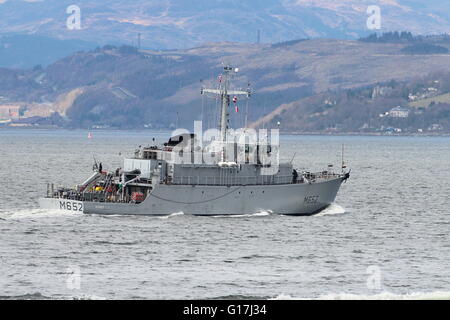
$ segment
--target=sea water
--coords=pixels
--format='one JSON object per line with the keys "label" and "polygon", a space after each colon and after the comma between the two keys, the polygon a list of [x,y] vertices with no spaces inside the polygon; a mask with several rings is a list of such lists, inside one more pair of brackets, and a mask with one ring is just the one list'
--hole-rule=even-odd
{"label": "sea water", "polygon": [[165,141],[170,133],[144,131],[138,132],[94,131],[88,140],[88,131],[40,130],[0,130],[0,298],[23,299],[139,299],[254,298],[275,299],[450,299],[450,137],[282,136],[281,161],[292,161],[299,170],[323,171],[332,163],[339,172],[341,161],[341,144],[345,145],[345,160],[352,176],[341,188],[334,204],[316,216],[304,217],[279,216],[268,212],[257,212],[230,218],[225,216],[205,217],[184,215],[181,210],[168,217],[69,214],[39,209],[38,198],[46,194],[46,184],[74,186],[90,176],[94,159],[102,163],[104,169],[113,170],[122,166],[123,156],[132,155],[137,146]]}

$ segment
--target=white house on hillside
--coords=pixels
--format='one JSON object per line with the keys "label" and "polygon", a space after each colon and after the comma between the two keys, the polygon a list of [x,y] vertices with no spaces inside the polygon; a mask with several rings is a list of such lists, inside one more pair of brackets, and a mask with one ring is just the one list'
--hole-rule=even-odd
{"label": "white house on hillside", "polygon": [[389,116],[393,118],[407,118],[409,115],[410,110],[406,108],[398,106],[394,108],[392,108],[389,112]]}

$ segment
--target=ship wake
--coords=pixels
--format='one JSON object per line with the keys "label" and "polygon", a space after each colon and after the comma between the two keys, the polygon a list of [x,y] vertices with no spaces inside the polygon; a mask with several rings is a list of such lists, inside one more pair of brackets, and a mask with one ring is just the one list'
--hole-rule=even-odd
{"label": "ship wake", "polygon": [[219,215],[214,215],[211,217],[215,217],[217,218],[221,217],[230,218],[234,218],[253,217],[263,217],[271,215],[273,212],[269,210],[269,211],[262,210],[254,213],[244,214],[235,214],[231,215],[227,214]]}
{"label": "ship wake", "polygon": [[316,216],[320,216],[337,215],[344,214],[348,212],[345,208],[335,203],[333,203],[326,208],[315,215]]}
{"label": "ship wake", "polygon": [[22,210],[12,211],[8,211],[1,214],[1,218],[5,220],[16,220],[23,219],[38,218],[59,217],[76,216],[80,216],[84,214],[80,212],[63,212],[58,210],[40,209],[24,209]]}
{"label": "ship wake", "polygon": [[[450,291],[419,292],[414,292],[402,294],[398,294],[386,291],[380,293],[376,294],[361,294],[339,293],[332,293],[319,296],[312,299],[325,300],[450,300]],[[295,297],[288,295],[281,294],[271,299],[276,300],[300,300],[311,299],[307,297]]]}
{"label": "ship wake", "polygon": [[164,216],[160,216],[156,218],[163,219],[167,219],[179,216],[183,216],[184,214],[184,212],[180,211],[181,212],[176,212],[169,215]]}

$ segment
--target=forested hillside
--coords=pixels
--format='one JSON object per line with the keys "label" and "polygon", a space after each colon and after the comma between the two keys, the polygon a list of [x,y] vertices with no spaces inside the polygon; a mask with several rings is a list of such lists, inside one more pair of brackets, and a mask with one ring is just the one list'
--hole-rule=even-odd
{"label": "forested hillside", "polygon": [[[346,131],[379,130],[383,128],[425,129],[436,124],[444,129],[449,129],[444,119],[441,125],[435,117],[445,117],[446,101],[439,100],[436,109],[428,109],[423,114],[430,119],[421,124],[413,111],[406,126],[388,122],[389,117],[383,119],[378,115],[398,106],[407,107],[413,103],[447,93],[448,74],[450,74],[450,54],[446,52],[413,54],[403,52],[410,46],[416,44],[416,40],[388,41],[308,40],[302,39],[274,44],[213,43],[189,49],[160,51],[140,50],[130,46],[106,46],[89,51],[81,51],[60,60],[46,67],[39,66],[26,70],[0,68],[0,106],[20,106],[21,121],[33,117],[46,118],[57,112],[61,117],[52,117],[58,126],[90,128],[94,127],[115,128],[169,128],[177,125],[190,128],[194,120],[206,119],[211,123],[217,120],[215,100],[208,99],[201,101],[200,86],[215,86],[225,62],[240,68],[234,79],[237,87],[246,89],[249,83],[254,93],[250,102],[249,121],[259,124],[281,121],[281,129],[288,131]],[[239,101],[240,112],[233,115],[232,124],[241,124],[246,101]],[[412,87],[416,82],[418,86],[428,86],[428,81],[439,81],[439,85],[429,86],[434,91],[426,93]],[[450,44],[445,38],[437,45],[449,49]],[[437,43],[429,40],[417,43]],[[410,94],[418,98],[410,101]]]}

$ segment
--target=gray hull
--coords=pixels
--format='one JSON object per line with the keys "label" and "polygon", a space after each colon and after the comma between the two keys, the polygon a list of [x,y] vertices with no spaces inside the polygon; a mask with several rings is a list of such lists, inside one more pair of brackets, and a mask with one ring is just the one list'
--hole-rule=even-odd
{"label": "gray hull", "polygon": [[141,204],[123,203],[95,202],[86,202],[68,201],[71,210],[67,209],[68,205],[60,203],[66,199],[41,199],[41,207],[49,209],[55,209],[73,211],[81,211],[88,214],[152,215],[168,215],[179,212],[194,215],[229,215],[248,214],[266,211],[278,214],[295,215],[308,215],[316,213],[330,205],[334,200],[342,182],[341,177],[327,181],[312,183],[277,185],[220,186],[166,185],[158,185]]}

